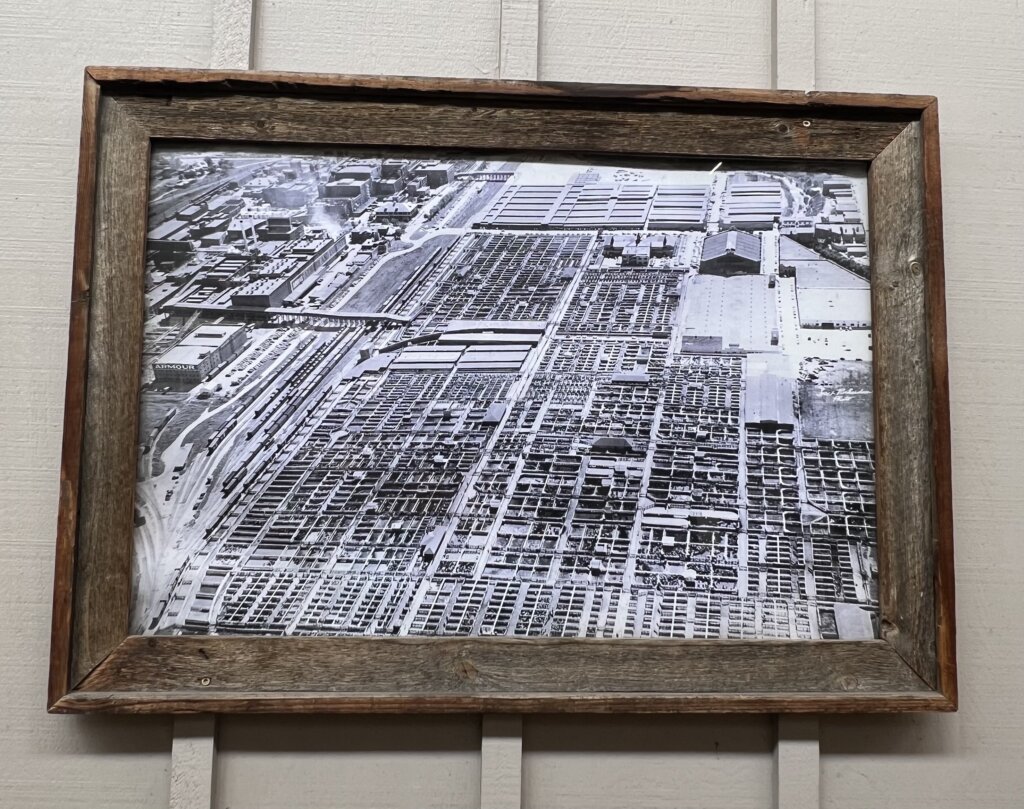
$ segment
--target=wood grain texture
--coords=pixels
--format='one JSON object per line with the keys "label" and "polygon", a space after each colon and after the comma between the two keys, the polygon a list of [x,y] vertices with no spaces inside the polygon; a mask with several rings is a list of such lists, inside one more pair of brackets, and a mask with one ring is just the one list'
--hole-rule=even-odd
{"label": "wood grain texture", "polygon": [[833,692],[840,694],[921,690],[922,684],[886,643],[879,641],[822,641],[642,640],[401,637],[397,638],[133,636],[127,639],[82,681],[81,688],[89,691],[190,690],[205,684],[212,691],[335,691],[341,693],[405,692],[411,695],[448,695],[511,694],[528,691],[567,695],[636,692],[718,693]]}
{"label": "wood grain texture", "polygon": [[153,137],[228,142],[288,143],[451,148],[482,150],[524,150],[573,153],[608,153],[665,156],[741,157],[866,161],[872,159],[901,132],[905,124],[897,120],[852,120],[806,110],[760,115],[735,111],[715,112],[664,109],[638,101],[619,107],[573,105],[567,108],[553,99],[540,99],[528,105],[497,105],[482,103],[423,103],[390,99],[358,100],[234,94],[121,97],[121,103]]}
{"label": "wood grain texture", "polygon": [[344,694],[317,691],[243,692],[178,691],[171,695],[164,691],[110,692],[77,690],[65,696],[50,710],[54,713],[196,714],[212,712],[219,714],[251,713],[280,714],[407,714],[503,713],[524,714],[756,714],[775,713],[883,714],[946,711],[954,709],[944,697],[926,689],[916,692],[882,692],[847,695],[798,692],[762,692],[706,695],[650,692],[640,701],[634,692],[581,695],[570,700],[559,699],[563,695],[530,691],[515,695],[499,694],[469,697],[465,696],[433,695],[410,701],[408,693]]}
{"label": "wood grain texture", "polygon": [[925,213],[924,232],[927,242],[926,310],[928,315],[928,339],[931,387],[931,428],[934,550],[935,554],[934,586],[937,593],[936,614],[936,643],[938,687],[953,704],[958,703],[953,528],[951,434],[945,290],[945,278],[938,106],[937,101],[924,110],[921,118],[924,209]]}
{"label": "wood grain texture", "polygon": [[83,410],[88,358],[89,300],[91,285],[96,183],[96,143],[100,92],[98,84],[87,76],[84,83],[78,185],[78,204],[76,214],[68,342],[68,354],[56,552],[55,554],[48,692],[48,703],[52,704],[71,687],[72,619],[80,474],[84,414]]}
{"label": "wood grain texture", "polygon": [[394,99],[427,95],[434,101],[454,101],[461,97],[475,99],[520,97],[559,99],[565,102],[586,104],[598,99],[610,102],[654,103],[670,106],[705,105],[740,105],[809,110],[847,108],[865,117],[887,110],[889,120],[912,120],[936,99],[932,96],[886,93],[866,93],[694,87],[622,83],[497,81],[486,79],[447,78],[423,78],[407,76],[349,75],[255,71],[116,67],[95,65],[87,68],[87,73],[111,92],[174,94],[199,91],[238,93],[256,92],[271,95],[311,95],[344,93],[346,97],[377,95],[386,90]]}
{"label": "wood grain texture", "polygon": [[262,699],[266,710],[377,711],[615,711],[658,712],[684,710],[748,711],[760,703],[795,710],[860,710],[874,699],[881,710],[945,709],[943,697],[934,695],[885,642],[774,642],[710,641],[416,638],[252,638],[130,637],[96,667],[79,688],[53,706],[58,711],[108,709],[151,710],[229,712],[247,710]]}
{"label": "wood grain texture", "polygon": [[126,635],[129,623],[132,521],[135,493],[138,407],[142,330],[144,253],[148,183],[149,140],[144,130],[111,98],[100,99],[95,226],[89,296],[88,362],[83,403],[72,400],[72,408],[84,407],[78,501],[78,533],[74,595],[74,634],[71,680],[76,683],[107,656]]}
{"label": "wood grain texture", "polygon": [[876,447],[877,522],[882,635],[930,686],[936,686],[935,605],[935,555],[930,374],[926,290],[929,261],[926,255],[924,197],[920,124],[911,124],[870,166],[868,177],[870,203]]}

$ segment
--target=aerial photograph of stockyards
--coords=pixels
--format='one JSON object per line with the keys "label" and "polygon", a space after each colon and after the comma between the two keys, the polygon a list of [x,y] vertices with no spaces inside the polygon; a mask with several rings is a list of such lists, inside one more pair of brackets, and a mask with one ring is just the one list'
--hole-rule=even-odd
{"label": "aerial photograph of stockyards", "polygon": [[279,153],[173,147],[154,149],[150,198],[135,534],[134,631],[147,634],[581,637],[703,639],[861,639],[879,636],[874,484],[870,282],[865,177],[808,167],[601,165],[547,158]]}

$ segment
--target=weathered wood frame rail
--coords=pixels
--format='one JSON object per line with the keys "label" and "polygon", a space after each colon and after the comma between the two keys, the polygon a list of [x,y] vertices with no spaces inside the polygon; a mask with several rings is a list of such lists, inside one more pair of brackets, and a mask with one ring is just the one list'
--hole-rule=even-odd
{"label": "weathered wood frame rail", "polygon": [[[366,77],[122,68],[88,68],[85,78],[48,703],[53,712],[447,712],[879,712],[957,709],[950,460],[937,106],[933,97]],[[782,161],[853,161],[867,166],[871,212],[878,512],[882,640],[858,642],[439,638],[132,637],[128,633],[149,157],[152,140],[606,154],[610,156],[772,159]]]}

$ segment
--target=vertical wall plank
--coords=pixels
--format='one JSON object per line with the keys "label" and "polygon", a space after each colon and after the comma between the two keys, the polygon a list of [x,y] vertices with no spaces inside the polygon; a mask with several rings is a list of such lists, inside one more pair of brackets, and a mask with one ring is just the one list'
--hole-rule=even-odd
{"label": "vertical wall plank", "polygon": [[255,64],[260,70],[474,78],[497,78],[500,57],[499,26],[500,0],[258,0],[254,36]]}
{"label": "vertical wall plank", "polygon": [[500,45],[499,78],[506,79],[536,80],[538,76],[539,12],[540,0],[500,0]]}
{"label": "vertical wall plank", "polygon": [[170,809],[212,809],[214,797],[214,767],[216,754],[215,717],[211,715],[177,716],[174,721],[174,731],[171,756]]}
{"label": "vertical wall plank", "polygon": [[518,715],[484,715],[482,719],[481,752],[480,809],[520,809],[521,803],[522,768],[522,717]]}
{"label": "vertical wall plank", "polygon": [[784,89],[810,90],[815,88],[816,50],[815,32],[816,28],[816,0],[772,0],[772,88]]}
{"label": "vertical wall plank", "polygon": [[628,3],[618,0],[543,0],[540,6],[539,74],[542,81],[659,84],[724,87],[764,87],[771,70],[771,3],[766,0],[650,0]]}
{"label": "vertical wall plank", "polygon": [[212,7],[212,42],[210,67],[216,68],[248,69],[252,67],[252,36],[255,0],[214,0]]}
{"label": "vertical wall plank", "polygon": [[777,736],[775,752],[775,772],[774,779],[775,809],[818,809],[820,790],[819,741],[819,730],[817,717],[800,715],[780,715],[777,722]]}

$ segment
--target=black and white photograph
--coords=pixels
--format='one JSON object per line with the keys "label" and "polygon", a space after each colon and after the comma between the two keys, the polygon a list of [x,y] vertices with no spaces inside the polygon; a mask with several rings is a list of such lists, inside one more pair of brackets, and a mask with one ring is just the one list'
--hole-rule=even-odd
{"label": "black and white photograph", "polygon": [[152,156],[135,528],[133,631],[144,634],[582,637],[694,639],[871,639],[879,636],[875,516],[869,227],[865,173],[791,164],[596,164],[557,157],[277,152],[161,146]]}

